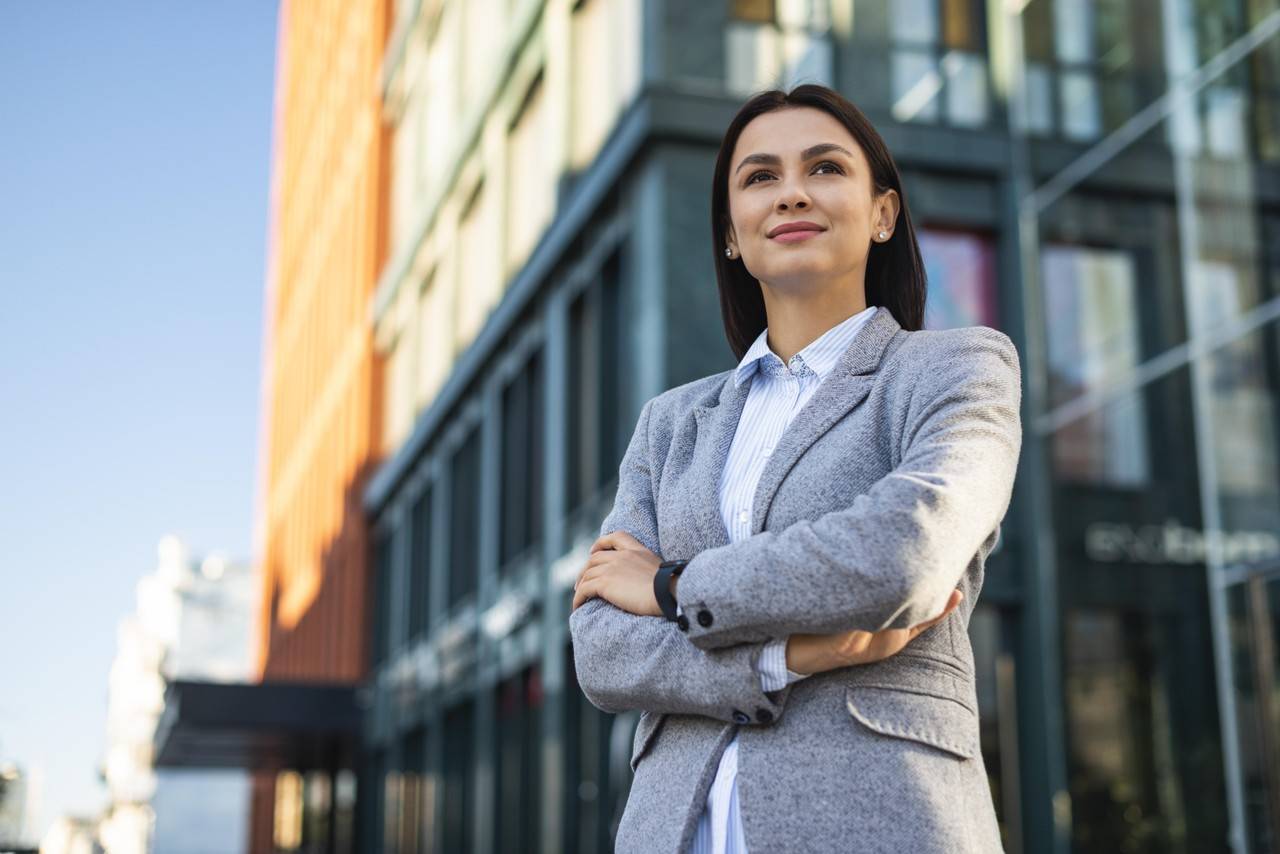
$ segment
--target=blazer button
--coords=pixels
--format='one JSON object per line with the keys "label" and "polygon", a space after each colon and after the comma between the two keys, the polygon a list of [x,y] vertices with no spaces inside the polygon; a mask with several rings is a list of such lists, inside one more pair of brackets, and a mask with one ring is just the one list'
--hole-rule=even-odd
{"label": "blazer button", "polygon": [[750,718],[746,713],[735,709],[732,714],[735,721],[739,724],[745,724],[750,723]]}
{"label": "blazer button", "polygon": [[683,632],[687,632],[689,628],[689,622],[686,614],[680,614],[677,618],[677,627]]}
{"label": "blazer button", "polygon": [[757,720],[761,723],[767,724],[771,722],[774,717],[773,713],[766,708],[758,708],[756,711]]}
{"label": "blazer button", "polygon": [[712,614],[707,609],[702,609],[697,613],[697,618],[699,625],[705,628],[711,626],[713,622]]}

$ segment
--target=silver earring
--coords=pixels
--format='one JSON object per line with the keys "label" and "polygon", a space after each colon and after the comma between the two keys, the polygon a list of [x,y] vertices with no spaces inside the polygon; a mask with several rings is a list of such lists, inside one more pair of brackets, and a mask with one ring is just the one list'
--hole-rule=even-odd
{"label": "silver earring", "polygon": [[725,255],[728,259],[733,257],[732,249],[729,247],[725,247]]}
{"label": "silver earring", "polygon": [[887,235],[887,233],[883,230],[879,232],[879,238],[882,240],[886,239]]}

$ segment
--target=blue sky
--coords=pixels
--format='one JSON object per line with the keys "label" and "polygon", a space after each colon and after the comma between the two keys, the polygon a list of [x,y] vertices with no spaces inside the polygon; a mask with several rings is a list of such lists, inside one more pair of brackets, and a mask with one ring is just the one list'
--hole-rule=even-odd
{"label": "blue sky", "polygon": [[135,580],[155,567],[157,541],[168,531],[185,538],[197,554],[218,550],[249,557],[256,449],[276,18],[272,2],[151,3],[7,3],[0,6],[0,399],[0,755],[41,770],[44,780],[40,830],[63,812],[94,813],[106,796],[97,778],[105,741],[107,680],[118,620],[132,609]]}

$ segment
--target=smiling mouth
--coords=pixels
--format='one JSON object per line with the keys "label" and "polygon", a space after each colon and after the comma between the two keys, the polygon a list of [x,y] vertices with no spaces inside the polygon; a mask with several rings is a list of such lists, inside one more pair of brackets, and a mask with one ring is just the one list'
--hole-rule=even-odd
{"label": "smiling mouth", "polygon": [[793,243],[803,241],[823,233],[823,229],[806,229],[802,230],[795,230],[781,233],[769,238],[774,241],[784,243]]}

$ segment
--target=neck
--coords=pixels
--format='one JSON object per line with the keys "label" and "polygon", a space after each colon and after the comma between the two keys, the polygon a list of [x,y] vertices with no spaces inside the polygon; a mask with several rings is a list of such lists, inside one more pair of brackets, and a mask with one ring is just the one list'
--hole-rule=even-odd
{"label": "neck", "polygon": [[830,287],[804,292],[776,290],[767,284],[761,283],[767,318],[767,342],[772,351],[785,363],[804,347],[841,322],[867,308],[863,287]]}

